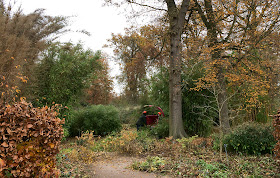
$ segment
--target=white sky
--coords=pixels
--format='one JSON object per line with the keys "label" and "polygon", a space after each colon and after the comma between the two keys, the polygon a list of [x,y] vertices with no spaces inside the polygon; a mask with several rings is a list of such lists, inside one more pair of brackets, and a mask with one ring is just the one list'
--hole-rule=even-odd
{"label": "white sky", "polygon": [[111,37],[111,33],[118,33],[123,32],[125,27],[129,27],[129,23],[126,23],[126,19],[125,15],[120,13],[121,11],[114,7],[102,6],[103,0],[79,0],[81,1],[73,0],[17,0],[17,4],[21,4],[24,13],[30,13],[36,9],[41,8],[46,9],[45,13],[48,15],[57,16],[57,15],[68,16],[77,16],[71,18],[70,24],[70,28],[74,31],[83,29],[90,32],[92,36],[88,37],[87,35],[76,33],[71,33],[67,34],[62,37],[62,41],[70,41],[77,42],[80,40],[84,42],[85,46],[90,48],[95,51],[96,50],[100,50],[105,43],[107,39]]}
{"label": "white sky", "polygon": [[[41,8],[46,9],[45,14],[48,15],[56,16],[60,15],[65,16],[76,16],[71,18],[70,25],[70,29],[74,31],[79,30],[85,30],[91,33],[91,37],[80,33],[68,33],[62,36],[59,41],[66,42],[70,41],[74,43],[80,41],[84,44],[85,48],[89,48],[93,50],[93,51],[100,50],[110,55],[113,55],[112,50],[107,48],[102,49],[102,46],[107,43],[107,39],[110,38],[112,33],[124,33],[124,28],[131,26],[127,22],[125,15],[121,13],[121,10],[119,10],[115,7],[102,6],[103,0],[39,0],[17,0],[16,5],[21,5],[22,9],[25,14],[32,12],[36,9]],[[111,72],[111,76],[115,76],[119,72],[118,67],[115,63],[110,60]],[[115,92],[119,93],[120,89],[115,81]]]}

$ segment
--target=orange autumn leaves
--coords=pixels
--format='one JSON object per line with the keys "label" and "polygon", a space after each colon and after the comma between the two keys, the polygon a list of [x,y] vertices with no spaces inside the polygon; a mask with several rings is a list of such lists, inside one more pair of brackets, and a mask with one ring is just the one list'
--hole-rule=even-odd
{"label": "orange autumn leaves", "polygon": [[54,177],[59,175],[59,171],[55,168],[56,160],[56,155],[58,152],[58,146],[63,135],[62,123],[65,122],[57,117],[57,105],[53,107],[34,108],[31,104],[23,101],[10,105],[5,105],[0,108],[0,146],[0,176],[3,177],[8,172],[15,177],[19,176],[22,177],[29,177],[33,175],[42,177],[49,176]]}

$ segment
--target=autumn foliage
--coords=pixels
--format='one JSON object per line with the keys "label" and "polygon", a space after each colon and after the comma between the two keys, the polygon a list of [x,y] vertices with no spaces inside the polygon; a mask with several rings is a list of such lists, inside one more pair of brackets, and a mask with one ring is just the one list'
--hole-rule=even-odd
{"label": "autumn foliage", "polygon": [[275,132],[274,130],[274,135],[275,139],[277,142],[274,148],[275,153],[278,159],[280,159],[280,110],[279,110],[277,115],[275,115],[274,124]]}
{"label": "autumn foliage", "polygon": [[63,131],[62,127],[63,121],[57,117],[57,106],[39,108],[35,108],[29,103],[23,100],[12,105],[0,105],[0,177],[8,176],[17,177],[59,177],[59,172],[56,168],[56,155],[58,152],[58,146],[63,135]]}

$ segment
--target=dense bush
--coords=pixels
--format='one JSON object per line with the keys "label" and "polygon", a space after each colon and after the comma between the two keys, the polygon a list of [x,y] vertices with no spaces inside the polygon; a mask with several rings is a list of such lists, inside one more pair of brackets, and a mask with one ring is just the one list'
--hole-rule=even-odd
{"label": "dense bush", "polygon": [[39,61],[34,71],[34,74],[36,77],[35,87],[33,92],[39,100],[33,102],[40,106],[42,102],[44,104],[49,104],[55,102],[66,106],[73,105],[73,103],[77,103],[81,100],[83,93],[83,89],[85,89],[91,80],[96,76],[97,72],[101,67],[98,61],[101,57],[101,53],[99,52],[94,53],[93,51],[89,50],[85,50],[81,44],[76,45],[69,43],[55,43],[50,45],[48,49],[42,53],[42,60]]}
{"label": "dense bush", "polygon": [[156,135],[157,137],[161,139],[162,138],[168,137],[169,135],[169,127],[168,118],[165,117],[165,118],[160,119],[157,125],[151,129],[151,133],[152,135]]}
{"label": "dense bush", "polygon": [[62,125],[63,121],[57,118],[57,114],[55,107],[49,108],[47,106],[42,108],[35,108],[30,104],[24,101],[22,101],[13,105],[8,105],[0,107],[0,177],[54,177],[59,175],[59,172],[56,168],[56,156],[58,152],[58,147],[63,135]]}
{"label": "dense bush", "polygon": [[119,131],[121,127],[121,125],[119,117],[119,112],[116,107],[112,106],[97,105],[94,105],[75,111],[71,114],[70,119],[68,124],[70,135],[71,136],[76,136],[81,135],[81,132],[89,130],[90,131],[94,131],[95,134],[101,135],[105,135],[111,132],[115,131]]}
{"label": "dense bush", "polygon": [[250,154],[259,154],[272,153],[273,148],[275,144],[275,140],[273,136],[273,130],[271,126],[269,126],[258,124],[252,123],[248,123],[242,125],[238,127],[231,133],[225,136],[224,143],[228,145],[227,146],[230,151],[235,151]]}
{"label": "dense bush", "polygon": [[136,123],[138,118],[142,115],[142,111],[140,106],[124,106],[126,107],[121,107],[119,108],[120,114],[120,119],[122,124],[129,124],[135,126]]}

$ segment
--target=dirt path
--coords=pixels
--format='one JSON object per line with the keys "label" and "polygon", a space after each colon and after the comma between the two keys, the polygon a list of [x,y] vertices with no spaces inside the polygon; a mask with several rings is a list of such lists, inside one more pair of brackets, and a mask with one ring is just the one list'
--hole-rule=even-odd
{"label": "dirt path", "polygon": [[154,178],[158,177],[165,178],[172,178],[169,176],[165,176],[156,174],[137,171],[130,168],[129,167],[133,162],[137,160],[138,161],[142,159],[138,158],[125,156],[120,156],[115,154],[111,154],[107,159],[100,160],[90,165],[88,165],[88,174],[90,177],[99,178]]}

